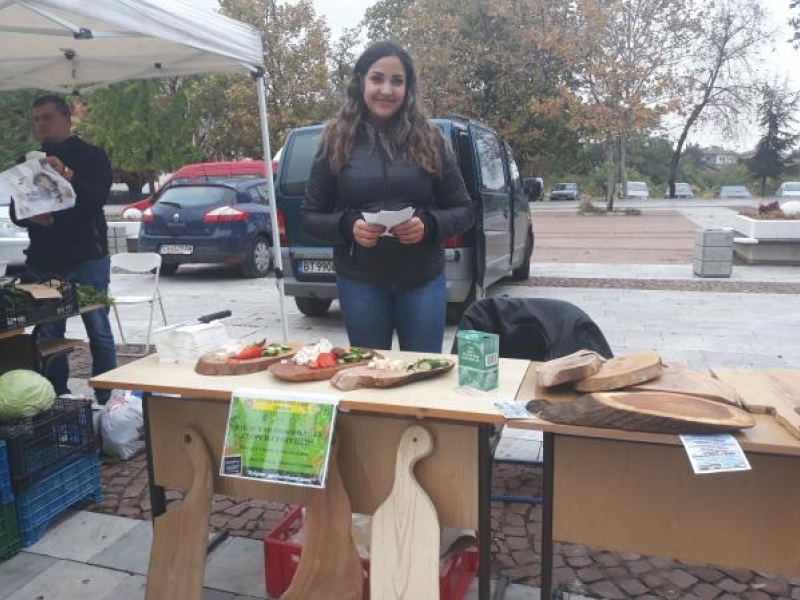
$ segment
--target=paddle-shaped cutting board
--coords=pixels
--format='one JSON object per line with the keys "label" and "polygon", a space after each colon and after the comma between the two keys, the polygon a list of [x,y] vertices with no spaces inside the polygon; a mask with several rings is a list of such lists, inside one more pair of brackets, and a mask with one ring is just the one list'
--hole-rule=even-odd
{"label": "paddle-shaped cutting board", "polygon": [[182,433],[182,447],[189,457],[193,472],[193,480],[181,504],[155,519],[146,590],[146,600],[200,600],[204,579],[209,522],[213,491],[211,461],[206,444],[201,434],[193,428],[187,428]]}
{"label": "paddle-shaped cutting board", "polygon": [[331,452],[325,489],[310,491],[304,518],[305,540],[297,570],[289,587],[280,600],[361,600],[363,589],[363,571],[351,533],[352,523],[351,505],[338,468],[338,443],[335,439]]}
{"label": "paddle-shaped cutting board", "polygon": [[[313,369],[306,365],[299,365],[290,360],[276,362],[268,367],[269,372],[279,379],[292,382],[319,381],[328,380],[336,373],[341,370],[368,364],[372,358],[367,360],[340,364],[332,367],[317,368]],[[374,358],[382,358],[382,355],[372,350]]]}
{"label": "paddle-shaped cutting board", "polygon": [[286,343],[290,350],[273,356],[264,356],[251,359],[235,360],[222,356],[214,352],[206,353],[199,358],[195,366],[195,372],[202,375],[217,376],[242,375],[254,373],[266,370],[271,365],[282,360],[291,358],[303,345],[299,343]]}
{"label": "paddle-shaped cutting board", "polygon": [[393,488],[388,498],[375,512],[372,523],[370,568],[370,600],[439,600],[439,559],[440,531],[438,517],[434,505],[414,476],[413,469],[416,462],[433,452],[433,438],[428,430],[418,425],[412,425],[403,432],[398,449]]}
{"label": "paddle-shaped cutting board", "polygon": [[438,376],[452,369],[455,363],[451,362],[446,366],[424,371],[414,370],[410,371],[406,370],[372,368],[367,365],[345,369],[335,373],[331,379],[331,384],[338,389],[345,391],[366,388],[384,388],[402,386],[413,382]]}

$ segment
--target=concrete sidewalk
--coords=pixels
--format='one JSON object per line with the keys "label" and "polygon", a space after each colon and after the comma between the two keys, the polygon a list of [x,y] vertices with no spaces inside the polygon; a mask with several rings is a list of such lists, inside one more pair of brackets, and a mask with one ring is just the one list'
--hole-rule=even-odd
{"label": "concrete sidewalk", "polygon": [[[504,283],[490,289],[492,295],[559,298],[580,306],[599,324],[616,354],[655,349],[667,362],[680,362],[699,368],[714,366],[800,367],[800,267],[735,265],[731,279],[713,280],[695,278],[686,256],[691,256],[691,232],[698,227],[725,226],[734,212],[717,208],[693,208],[671,217],[657,219],[663,235],[652,244],[647,235],[622,235],[637,222],[612,216],[592,222],[603,230],[588,228],[586,217],[534,214],[537,236],[530,281],[523,284]],[[11,561],[0,563],[0,599],[60,598],[113,599],[140,598],[147,552],[149,506],[145,462],[140,458],[102,466],[105,501],[92,509],[109,514],[75,513],[98,541],[84,540],[67,521],[38,544]],[[665,559],[556,543],[555,580],[575,592],[570,598],[583,596],[613,600],[701,599],[710,600],[800,600],[800,579],[777,578],[771,574],[682,563]],[[197,266],[161,281],[168,318],[172,323],[195,319],[202,314],[229,309],[234,315],[224,321],[232,338],[280,340],[281,334],[279,300],[274,280],[243,280],[224,268]],[[261,539],[285,512],[284,505],[235,501],[217,496],[211,525],[232,534],[209,558],[206,598],[264,597]],[[493,503],[493,576],[507,575],[517,584],[506,594],[506,598],[538,598],[541,508],[523,504]],[[311,342],[325,336],[335,343],[347,342],[336,302],[327,317],[311,318],[301,315],[289,298],[285,313],[293,341]],[[516,493],[535,493],[539,488],[539,474],[533,470],[497,466],[492,487]],[[142,341],[148,315],[135,307],[122,314],[127,335]],[[73,391],[91,393],[86,384],[89,368],[85,353],[72,359]],[[84,337],[81,321],[72,318],[68,326],[69,337]],[[444,350],[451,346],[456,327],[447,327]],[[645,233],[654,221],[644,217],[638,222]],[[559,260],[545,262],[536,257],[549,253]],[[122,278],[117,281],[135,288],[135,280]],[[655,261],[643,264],[636,259],[644,255]],[[75,587],[55,583],[66,577]],[[88,591],[97,577],[97,591]],[[64,550],[45,550],[62,544]],[[114,565],[103,561],[114,555]],[[590,262],[600,255],[605,262]]]}

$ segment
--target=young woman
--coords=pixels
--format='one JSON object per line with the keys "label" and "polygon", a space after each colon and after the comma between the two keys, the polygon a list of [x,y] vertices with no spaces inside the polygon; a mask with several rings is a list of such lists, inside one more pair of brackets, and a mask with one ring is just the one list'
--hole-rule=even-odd
{"label": "young woman", "polygon": [[[401,351],[441,352],[445,326],[446,298],[443,239],[468,231],[474,221],[473,207],[452,151],[437,128],[428,122],[419,104],[416,76],[411,58],[404,49],[389,41],[372,43],[357,60],[345,99],[337,117],[326,125],[312,169],[301,210],[306,233],[320,242],[333,245],[338,297],[350,345],[389,350],[396,331]],[[363,214],[381,211],[397,211],[411,207],[414,216],[386,230],[384,226],[368,223]]]}

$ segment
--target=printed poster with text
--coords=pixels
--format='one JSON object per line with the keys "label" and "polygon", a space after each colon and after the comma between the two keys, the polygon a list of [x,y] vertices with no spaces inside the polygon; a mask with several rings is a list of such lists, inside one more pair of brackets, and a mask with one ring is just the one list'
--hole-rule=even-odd
{"label": "printed poster with text", "polygon": [[232,393],[220,471],[220,475],[323,489],[325,485],[337,405],[340,397],[332,394],[293,393],[243,388]]}

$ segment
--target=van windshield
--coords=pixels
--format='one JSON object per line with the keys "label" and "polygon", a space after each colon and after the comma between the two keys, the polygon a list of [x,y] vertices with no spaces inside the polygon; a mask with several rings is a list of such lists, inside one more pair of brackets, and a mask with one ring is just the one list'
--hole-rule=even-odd
{"label": "van windshield", "polygon": [[783,184],[783,187],[785,191],[794,191],[792,192],[800,191],[800,182],[787,182]]}
{"label": "van windshield", "polygon": [[322,132],[322,128],[303,132],[298,131],[294,137],[291,146],[282,158],[283,163],[281,178],[279,186],[282,193],[288,196],[297,196],[304,195],[311,168],[316,152],[317,145]]}

